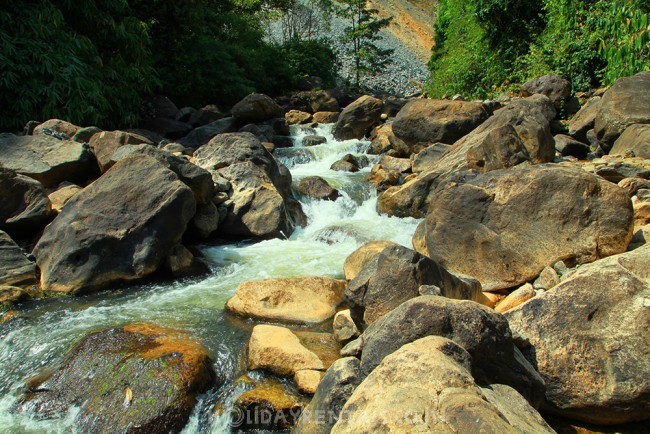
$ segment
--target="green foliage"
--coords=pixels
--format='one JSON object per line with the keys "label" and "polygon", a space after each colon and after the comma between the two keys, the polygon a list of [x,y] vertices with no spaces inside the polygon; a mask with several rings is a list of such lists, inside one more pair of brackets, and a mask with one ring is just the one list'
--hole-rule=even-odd
{"label": "green foliage", "polygon": [[[436,31],[436,43],[430,64],[431,79],[427,89],[433,97],[457,92],[469,97],[486,97],[507,89],[517,89],[520,84],[532,78],[549,73],[558,73],[571,81],[574,90],[585,90],[589,88],[613,83],[617,78],[649,69],[650,31],[648,24],[648,0],[545,0],[541,2],[506,0],[442,0],[440,6]],[[533,3],[543,4],[542,10],[536,10]]]}
{"label": "green foliage", "polygon": [[82,2],[41,0],[36,2],[19,2],[5,5],[0,11],[0,126],[2,130],[20,129],[29,119],[63,118],[79,124],[109,126],[119,124],[129,125],[136,120],[142,94],[151,91],[156,82],[150,60],[146,25],[132,16],[127,3],[123,1],[104,1]]}
{"label": "green foliage", "polygon": [[378,10],[374,9],[367,9],[367,0],[341,0],[336,12],[339,16],[349,20],[350,25],[345,29],[343,42],[349,45],[347,53],[352,55],[354,60],[355,86],[359,87],[361,77],[379,72],[387,65],[394,50],[390,49],[381,49],[374,43],[380,39],[379,31],[389,25],[392,18],[382,19],[377,18]]}

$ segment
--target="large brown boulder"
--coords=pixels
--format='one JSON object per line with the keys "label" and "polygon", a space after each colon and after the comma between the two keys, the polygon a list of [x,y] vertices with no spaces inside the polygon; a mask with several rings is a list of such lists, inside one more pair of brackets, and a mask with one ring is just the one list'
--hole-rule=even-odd
{"label": "large brown boulder", "polygon": [[215,385],[216,376],[207,350],[180,332],[148,324],[135,324],[94,333],[87,336],[73,348],[57,369],[30,382],[17,407],[17,411],[34,412],[45,419],[63,413],[75,406],[80,410],[74,425],[83,432],[133,432],[164,433],[180,431],[187,423],[200,393]]}
{"label": "large brown boulder", "polygon": [[380,99],[364,95],[346,107],[340,115],[333,131],[335,139],[340,140],[361,139],[368,135],[373,126],[378,123],[381,118],[384,103]]}
{"label": "large brown boulder", "polygon": [[478,301],[482,300],[482,294],[480,284],[472,279],[463,279],[450,273],[434,261],[414,251],[399,245],[390,245],[382,250],[379,254],[367,262],[361,270],[349,283],[345,290],[345,299],[350,309],[352,317],[359,326],[370,324],[389,312],[407,300],[419,296],[419,289],[421,285],[434,285],[439,288],[442,295],[452,298],[468,299]]}
{"label": "large brown boulder", "polygon": [[439,188],[431,202],[429,213],[414,235],[413,243],[417,251],[428,256],[451,272],[471,276],[480,281],[485,291],[516,287],[538,276],[544,267],[560,260],[570,263],[580,264],[625,251],[632,235],[632,209],[631,202],[625,191],[613,184],[580,169],[553,165],[536,165],[496,171],[467,179],[463,182],[453,182]]}
{"label": "large brown boulder", "polygon": [[6,133],[0,135],[0,155],[2,155],[1,166],[37,180],[46,187],[55,186],[64,181],[76,181],[83,182],[96,172],[94,160],[86,144],[68,140],[60,140],[50,135],[18,136]]}
{"label": "large brown boulder", "polygon": [[398,244],[390,241],[377,240],[366,243],[349,255],[344,262],[344,272],[345,278],[349,281],[355,278],[367,264],[377,257],[386,247],[395,246]]}
{"label": "large brown boulder", "polygon": [[112,166],[113,162],[111,158],[118,148],[127,145],[131,145],[146,144],[151,146],[152,142],[142,136],[133,133],[129,133],[121,131],[103,131],[92,136],[89,142],[101,171],[105,172]]}
{"label": "large brown boulder", "polygon": [[594,128],[596,118],[599,111],[602,100],[602,97],[593,97],[586,102],[578,112],[571,119],[569,125],[569,135],[582,142],[587,142],[587,132]]}
{"label": "large brown boulder", "polygon": [[94,291],[111,285],[142,278],[153,273],[162,267],[168,254],[179,243],[188,223],[195,213],[196,203],[192,190],[180,181],[177,175],[155,159],[144,155],[134,155],[119,162],[104,175],[68,202],[59,215],[46,229],[33,251],[41,271],[41,285],[43,290],[79,294]]}
{"label": "large brown boulder", "polygon": [[334,98],[330,92],[323,90],[315,90],[313,91],[305,91],[296,93],[291,96],[290,103],[293,108],[313,114],[320,112],[339,112],[339,106],[338,101]]}
{"label": "large brown boulder", "polygon": [[503,433],[554,433],[539,414],[523,397],[510,387],[499,384],[481,387],[471,375],[473,360],[469,353],[454,342],[440,337],[429,336],[406,345],[386,357],[378,367],[358,386],[340,412],[340,418],[332,429],[332,433],[390,432],[419,433],[472,433],[476,432]]}
{"label": "large brown boulder", "polygon": [[393,133],[410,147],[432,144],[438,142],[452,144],[473,130],[490,116],[482,103],[478,102],[420,99],[415,99],[404,106],[397,115],[392,125]]}
{"label": "large brown boulder", "polygon": [[556,108],[560,108],[563,102],[567,100],[571,95],[571,85],[569,81],[556,74],[547,74],[524,83],[521,88],[522,94],[525,96],[530,96],[536,94],[542,94],[548,97],[554,104]]}
{"label": "large brown boulder", "polygon": [[646,124],[634,124],[629,126],[625,130],[615,142],[609,154],[614,155],[616,154],[625,156],[626,155],[632,154],[637,157],[648,159],[650,159],[650,123]]}
{"label": "large brown boulder", "polygon": [[280,163],[267,151],[259,140],[252,133],[230,133],[216,136],[206,145],[196,150],[194,154],[194,163],[212,173],[226,179],[230,182],[228,213],[219,228],[219,232],[228,236],[249,236],[265,238],[290,235],[294,227],[292,210],[291,175],[286,167]]}
{"label": "large brown boulder", "polygon": [[628,126],[635,124],[646,124],[650,123],[650,78],[650,72],[640,72],[634,76],[621,78],[604,94],[595,122],[595,130],[599,141],[606,145],[611,147]]}
{"label": "large brown boulder", "polygon": [[260,122],[274,118],[284,117],[284,111],[273,99],[266,95],[253,93],[247,96],[230,109],[234,117],[245,123],[253,123]]}
{"label": "large brown boulder", "polygon": [[189,132],[188,134],[177,141],[178,143],[191,149],[195,149],[208,143],[213,138],[219,134],[229,133],[237,131],[237,120],[233,117],[226,117],[228,118],[219,119],[205,125],[196,128]]}
{"label": "large brown boulder", "polygon": [[11,170],[0,168],[0,229],[8,232],[15,236],[31,235],[41,230],[54,216],[50,202],[41,184],[32,178],[18,174]]}
{"label": "large brown boulder", "polygon": [[301,277],[275,278],[258,281],[248,281],[239,285],[236,294],[226,302],[226,309],[241,316],[258,320],[277,322],[302,323],[319,323],[333,317],[336,312],[336,308],[343,300],[343,294],[345,287],[345,281],[322,277],[305,276]]}
{"label": "large brown boulder", "polygon": [[378,205],[380,212],[401,217],[411,216],[420,218],[425,216],[436,188],[442,181],[458,172],[471,169],[483,172],[512,167],[526,161],[538,164],[552,161],[555,154],[554,141],[550,129],[550,122],[555,116],[555,109],[549,99],[542,95],[535,95],[529,98],[516,100],[498,111],[470,133],[459,140],[451,148],[416,177],[399,186],[391,187],[380,195]]}
{"label": "large brown boulder", "polygon": [[0,231],[0,286],[11,286],[27,288],[37,284],[35,264],[27,258],[22,250],[11,238],[7,233]]}
{"label": "large brown boulder", "polygon": [[646,332],[650,327],[650,316],[648,312],[648,294],[650,290],[650,246],[646,245],[631,252],[606,258],[580,268],[568,279],[536,298],[506,313],[511,328],[527,345],[522,351],[546,381],[547,387],[544,411],[592,423],[607,425],[650,419],[650,336]]}
{"label": "large brown boulder", "polygon": [[57,119],[50,119],[40,124],[34,128],[33,135],[51,135],[51,131],[64,134],[70,138],[72,138],[79,131],[80,127],[63,120]]}
{"label": "large brown boulder", "polygon": [[535,406],[539,405],[544,395],[544,383],[541,377],[513,344],[511,331],[505,318],[491,309],[471,301],[457,300],[436,296],[420,296],[404,303],[369,326],[359,339],[361,343],[361,371],[365,377],[378,366],[384,358],[406,344],[427,336],[440,336],[451,340],[463,348],[471,355],[472,363],[471,372],[476,381],[485,384],[501,383],[511,386]]}
{"label": "large brown boulder", "polygon": [[327,181],[323,178],[318,176],[311,176],[301,179],[301,180],[298,186],[298,192],[302,195],[318,200],[328,200],[335,201],[340,195],[339,191],[331,187]]}

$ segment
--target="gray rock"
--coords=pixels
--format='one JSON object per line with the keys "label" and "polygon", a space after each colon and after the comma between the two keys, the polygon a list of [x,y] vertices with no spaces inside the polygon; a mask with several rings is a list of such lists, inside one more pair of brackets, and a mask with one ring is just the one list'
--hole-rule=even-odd
{"label": "gray rock", "polygon": [[11,238],[7,233],[0,231],[0,286],[7,286],[24,288],[28,288],[37,284],[35,264],[28,259],[22,250]]}
{"label": "gray rock", "polygon": [[310,146],[314,146],[323,144],[327,142],[326,138],[322,136],[313,135],[309,135],[304,137],[302,141],[302,145],[308,147]]}

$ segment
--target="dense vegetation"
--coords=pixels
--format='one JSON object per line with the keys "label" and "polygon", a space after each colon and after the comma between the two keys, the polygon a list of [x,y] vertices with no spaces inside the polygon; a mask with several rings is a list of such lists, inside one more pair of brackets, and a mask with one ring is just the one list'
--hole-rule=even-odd
{"label": "dense vegetation", "polygon": [[569,79],[576,91],[609,84],[619,77],[650,69],[650,31],[648,19],[650,4],[649,0],[545,0],[541,2],[530,0],[441,0],[436,26],[436,44],[430,61],[431,79],[426,91],[435,97],[460,93],[467,97],[483,98],[511,88],[531,78],[548,73],[558,73]]}
{"label": "dense vegetation", "polygon": [[316,39],[307,40],[294,38],[282,44],[267,43],[263,38],[262,17],[270,11],[291,8],[295,0],[94,0],[80,2],[69,0],[36,0],[27,2],[2,2],[0,9],[0,130],[18,129],[31,119],[63,118],[79,124],[100,126],[106,128],[131,125],[136,122],[142,98],[148,94],[161,93],[169,96],[179,104],[201,105],[214,102],[228,104],[254,90],[274,94],[293,88],[301,77],[316,74],[332,82],[335,57],[328,45]]}

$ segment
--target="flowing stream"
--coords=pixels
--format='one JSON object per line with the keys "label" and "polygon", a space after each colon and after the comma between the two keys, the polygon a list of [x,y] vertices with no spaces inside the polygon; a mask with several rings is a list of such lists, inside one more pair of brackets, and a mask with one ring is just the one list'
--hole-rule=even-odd
{"label": "flowing stream", "polygon": [[307,148],[300,145],[303,136],[314,131],[291,127],[296,147],[276,150],[276,157],[292,171],[294,186],[305,176],[320,175],[341,192],[341,197],[334,201],[300,200],[308,219],[308,226],[297,229],[289,238],[204,247],[202,251],[211,265],[212,273],[200,279],[179,280],[172,283],[139,285],[115,291],[77,298],[67,297],[43,299],[23,304],[16,310],[19,317],[0,325],[0,433],[75,432],[74,420],[77,413],[73,408],[67,416],[54,420],[39,420],[24,414],[12,414],[10,410],[26,380],[48,366],[55,366],[75,343],[90,332],[137,322],[151,322],[185,331],[211,351],[216,371],[229,378],[226,385],[203,395],[183,433],[230,433],[228,410],[221,416],[215,416],[212,410],[217,401],[227,410],[239,392],[232,382],[242,370],[241,355],[254,323],[238,319],[224,313],[224,304],[234,293],[238,284],[245,281],[276,277],[315,275],[342,278],[344,258],[368,240],[391,240],[409,247],[419,220],[391,218],[376,213],[376,193],[366,180],[370,166],[355,174],[330,170],[330,165],[348,153],[364,154],[370,143],[356,140],[340,142],[334,140],[331,133],[332,125],[321,125],[315,132],[328,138],[325,144]]}

